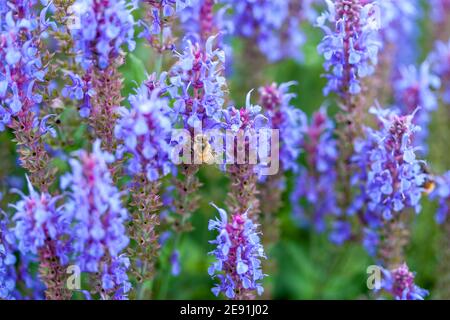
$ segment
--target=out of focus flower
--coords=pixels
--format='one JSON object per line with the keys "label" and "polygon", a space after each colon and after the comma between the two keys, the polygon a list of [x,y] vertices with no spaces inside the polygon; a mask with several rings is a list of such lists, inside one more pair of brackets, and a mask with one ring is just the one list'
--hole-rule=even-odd
{"label": "out of focus flower", "polygon": [[68,76],[70,77],[72,84],[66,84],[62,90],[61,93],[63,97],[68,98],[72,100],[82,100],[82,104],[79,108],[80,115],[85,118],[88,117],[92,109],[91,100],[95,93],[92,83],[91,78],[88,72],[83,78],[71,72],[68,72]]}
{"label": "out of focus flower", "polygon": [[[404,64],[409,63],[414,63],[418,55],[419,49],[417,41],[420,35],[420,29],[418,26],[418,21],[420,17],[420,0],[401,1],[393,0],[376,1],[380,9],[381,29],[381,34],[384,48],[391,46],[395,46],[394,55],[386,59],[392,59],[392,65],[397,67],[400,63]],[[388,55],[393,53],[389,50],[384,50]]]}
{"label": "out of focus flower", "polygon": [[65,215],[62,207],[58,207],[57,203],[60,197],[53,197],[47,193],[40,194],[36,192],[28,179],[29,196],[21,193],[22,199],[15,204],[10,205],[16,210],[13,220],[14,219],[16,223],[14,229],[15,236],[18,241],[18,248],[23,255],[32,254],[37,255],[40,249],[43,249],[50,240],[55,243],[55,253],[63,265],[69,261],[70,248],[65,240],[70,222]]}
{"label": "out of focus flower", "polygon": [[290,100],[296,95],[288,92],[289,87],[295,83],[289,82],[278,85],[274,83],[260,88],[259,90],[260,98],[260,103],[264,113],[268,120],[268,126],[272,129],[279,130],[280,140],[280,149],[279,154],[282,170],[289,170],[298,171],[298,164],[297,160],[301,150],[301,144],[303,140],[303,132],[300,130],[306,121],[306,115],[300,110],[291,105]]}
{"label": "out of focus flower", "polygon": [[80,54],[77,57],[78,62],[86,69],[93,65],[98,65],[99,69],[104,69],[110,64],[111,60],[118,56],[122,47],[126,44],[129,50],[133,51],[135,47],[134,34],[134,29],[135,23],[132,13],[136,5],[133,0],[131,3],[124,0],[76,0],[72,7],[73,14],[75,19],[76,25],[71,27],[71,32],[75,42],[75,49]]}
{"label": "out of focus flower", "polygon": [[440,78],[442,86],[442,99],[446,104],[450,104],[450,38],[447,43],[438,41],[435,46],[435,50],[430,54],[430,59],[432,66],[432,71]]}
{"label": "out of focus flower", "polygon": [[261,269],[261,258],[265,258],[264,250],[261,244],[257,227],[252,220],[248,218],[246,212],[242,213],[237,212],[233,214],[229,221],[226,211],[213,205],[219,212],[221,218],[209,221],[208,230],[217,230],[219,234],[215,240],[209,242],[217,246],[211,254],[215,256],[216,260],[210,267],[208,271],[213,278],[217,278],[219,282],[211,291],[217,296],[222,292],[230,299],[240,299],[247,298],[255,291],[260,296],[263,292],[263,288],[260,282],[264,276]]}
{"label": "out of focus flower", "polygon": [[374,67],[377,63],[378,52],[381,46],[379,39],[379,32],[380,24],[379,9],[376,3],[368,3],[367,1],[357,0],[348,1],[344,0],[339,0],[335,1],[327,0],[328,11],[323,13],[317,20],[317,25],[324,31],[325,35],[318,47],[318,52],[323,55],[325,59],[324,65],[328,82],[323,94],[327,95],[332,91],[342,96],[355,95],[361,92],[361,84],[360,79],[371,75],[374,71]]}
{"label": "out of focus flower", "polygon": [[372,108],[371,112],[377,115],[380,126],[379,130],[365,128],[365,138],[356,140],[354,155],[351,160],[358,168],[352,179],[352,183],[359,191],[350,209],[350,214],[360,213],[367,224],[372,227],[379,226],[383,220],[388,220],[406,208],[414,208],[417,213],[421,208],[420,203],[421,195],[424,190],[423,185],[427,178],[427,174],[422,169],[424,162],[417,159],[415,153],[417,149],[413,144],[414,136],[420,128],[413,123],[414,114],[399,116],[392,113],[387,110],[376,109]]}
{"label": "out of focus flower", "polygon": [[17,277],[15,268],[16,258],[13,251],[15,239],[14,234],[9,230],[8,225],[8,220],[6,214],[0,211],[0,300],[7,300],[14,299],[14,292],[16,288],[16,283]]}
{"label": "out of focus flower", "polygon": [[[65,175],[61,181],[61,187],[68,190],[70,198],[66,204],[66,213],[72,221],[72,241],[77,263],[84,272],[102,272],[104,290],[109,290],[113,287],[119,291],[125,293],[129,290],[129,285],[121,270],[128,267],[129,262],[119,268],[119,263],[126,262],[126,257],[118,258],[129,242],[126,232],[125,223],[128,217],[127,211],[122,205],[119,191],[114,185],[107,164],[114,160],[113,156],[100,150],[100,142],[98,139],[94,144],[92,154],[85,151],[79,151],[77,157],[70,160],[72,172]],[[112,270],[118,269],[119,274],[115,275]],[[115,282],[113,286],[110,282]]]}
{"label": "out of focus flower", "polygon": [[[301,133],[304,137],[301,147],[305,152],[306,161],[307,167],[300,167],[293,192],[291,194],[291,200],[293,208],[293,213],[295,220],[301,224],[308,223],[310,218],[316,229],[321,232],[325,230],[325,217],[328,215],[337,215],[341,212],[337,206],[336,189],[337,172],[336,171],[338,154],[336,142],[333,136],[334,125],[331,119],[330,120],[323,108],[312,115],[311,124],[304,123],[301,129]],[[300,203],[304,198],[307,202],[307,208],[304,208]],[[307,217],[310,213],[311,217]]]}
{"label": "out of focus flower", "polygon": [[311,1],[283,0],[220,0],[219,2],[223,3],[230,8],[226,12],[225,18],[230,20],[227,24],[230,28],[229,32],[234,35],[249,39],[256,42],[262,54],[266,56],[269,61],[277,61],[286,58],[293,58],[297,60],[303,60],[301,48],[305,40],[305,36],[301,30],[300,25],[307,17],[311,10]]}
{"label": "out of focus flower", "polygon": [[333,222],[332,228],[330,233],[329,238],[331,242],[337,245],[341,245],[351,238],[351,226],[350,222],[337,220]]}
{"label": "out of focus flower", "polygon": [[419,126],[421,130],[415,136],[415,144],[424,148],[426,145],[426,139],[428,135],[428,127],[431,120],[431,112],[435,111],[438,107],[438,101],[436,92],[434,90],[438,89],[440,85],[440,81],[437,76],[430,72],[430,65],[428,61],[424,61],[418,70],[414,65],[400,67],[399,77],[395,81],[394,86],[397,105],[400,109],[402,114],[406,115],[411,113],[420,108],[416,113],[413,122]]}
{"label": "out of focus flower", "polygon": [[383,277],[382,279],[381,288],[382,289],[391,295],[397,300],[422,300],[428,295],[428,291],[417,286],[414,282],[415,274],[409,270],[408,266],[404,263],[395,269],[391,270],[382,269],[382,273]]}
{"label": "out of focus flower", "polygon": [[440,224],[444,223],[448,217],[450,213],[450,171],[448,171],[442,175],[435,178],[436,187],[431,194],[431,198],[438,199],[439,205],[436,215],[436,221]]}
{"label": "out of focus flower", "polygon": [[170,158],[170,144],[172,124],[169,116],[170,110],[167,97],[161,97],[159,88],[151,92],[145,84],[136,90],[136,93],[129,98],[131,109],[121,108],[121,117],[118,121],[115,128],[115,137],[124,142],[117,149],[120,158],[124,152],[132,154],[131,158],[128,161],[128,169],[132,175],[137,175],[143,172],[152,183],[154,181],[170,172],[172,165]]}
{"label": "out of focus flower", "polygon": [[446,22],[450,14],[450,1],[448,0],[430,0],[429,3],[431,13],[431,17],[434,23],[438,24],[442,24]]}
{"label": "out of focus flower", "polygon": [[171,272],[173,276],[177,276],[180,274],[181,270],[180,259],[180,255],[178,250],[174,250],[171,255],[170,257],[171,271]]}

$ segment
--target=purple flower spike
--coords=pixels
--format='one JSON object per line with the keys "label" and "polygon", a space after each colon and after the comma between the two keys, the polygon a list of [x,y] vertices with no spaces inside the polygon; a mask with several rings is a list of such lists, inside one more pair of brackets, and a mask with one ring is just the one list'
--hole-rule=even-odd
{"label": "purple flower spike", "polygon": [[255,291],[258,295],[262,294],[264,290],[260,282],[265,275],[262,272],[260,259],[265,258],[264,249],[260,242],[260,237],[257,231],[257,226],[252,220],[247,217],[247,213],[236,213],[231,216],[231,221],[229,221],[226,211],[211,204],[218,210],[220,215],[220,219],[210,220],[208,230],[217,230],[219,234],[216,239],[210,242],[218,247],[210,253],[215,256],[216,260],[209,268],[208,273],[214,278],[219,279],[219,283],[212,288],[212,292],[217,296],[222,292],[230,299],[245,299],[253,296]]}
{"label": "purple flower spike", "polygon": [[[100,141],[98,140],[94,143],[93,152],[79,151],[77,157],[70,160],[72,172],[64,176],[61,181],[61,187],[68,190],[70,198],[66,204],[66,214],[72,221],[73,229],[71,233],[76,262],[84,272],[101,272],[103,279],[102,283],[103,289],[107,292],[120,290],[124,295],[129,289],[128,280],[121,271],[120,276],[111,271],[119,267],[115,265],[117,259],[127,262],[121,252],[128,246],[129,240],[126,234],[125,222],[128,218],[128,211],[122,206],[121,195],[114,185],[107,164],[113,161],[114,157],[100,149]],[[120,267],[127,269],[129,262]]]}
{"label": "purple flower spike", "polygon": [[[293,207],[293,214],[296,221],[301,224],[312,223],[315,227],[317,231],[322,232],[326,230],[325,219],[326,215],[337,215],[341,212],[337,206],[337,197],[335,188],[337,177],[337,163],[338,153],[336,141],[333,136],[334,126],[333,122],[327,115],[324,108],[314,113],[310,124],[305,122],[301,129],[303,136],[303,142],[301,146],[305,152],[307,167],[300,167],[294,189],[291,195],[291,200]],[[308,203],[308,208],[303,208],[300,204],[300,199],[305,199]],[[311,217],[307,216],[311,213]]]}
{"label": "purple flower spike", "polygon": [[436,221],[440,224],[444,223],[448,218],[450,214],[450,171],[448,171],[441,176],[435,178],[436,187],[430,195],[432,199],[438,199],[439,205],[436,215]]}
{"label": "purple flower spike", "polygon": [[317,25],[324,31],[325,35],[318,47],[318,52],[324,56],[325,60],[324,67],[327,73],[325,77],[329,80],[324,90],[325,95],[334,92],[343,97],[348,97],[348,95],[358,95],[361,91],[361,84],[360,79],[374,74],[374,67],[377,63],[378,52],[381,46],[378,32],[380,27],[379,14],[379,9],[376,3],[369,3],[363,0],[339,0],[335,1],[327,0],[328,11],[322,14],[317,20]]}
{"label": "purple flower spike", "polygon": [[86,69],[93,65],[98,65],[99,69],[104,69],[112,62],[110,61],[118,56],[123,45],[127,44],[129,50],[133,51],[135,47],[134,34],[134,28],[135,24],[132,12],[135,8],[134,1],[130,3],[124,0],[76,0],[72,6],[75,19],[74,24],[70,29],[75,42],[75,48],[80,54],[77,58],[78,62]]}
{"label": "purple flower spike", "polygon": [[408,266],[404,263],[395,269],[391,270],[382,269],[383,278],[381,288],[391,295],[397,300],[423,300],[428,295],[428,291],[417,286],[414,282],[415,274],[409,270]]}

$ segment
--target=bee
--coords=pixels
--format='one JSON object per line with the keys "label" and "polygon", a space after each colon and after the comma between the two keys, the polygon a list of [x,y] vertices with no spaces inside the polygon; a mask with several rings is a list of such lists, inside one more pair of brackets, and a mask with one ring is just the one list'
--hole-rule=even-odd
{"label": "bee", "polygon": [[194,148],[193,146],[194,154],[194,162],[196,158],[197,159],[200,159],[201,163],[212,164],[214,163],[215,159],[214,152],[208,140],[208,136],[201,134],[199,134],[194,137]]}
{"label": "bee", "polygon": [[425,163],[421,163],[421,169],[422,173],[426,174],[427,177],[421,186],[422,187],[424,191],[423,192],[424,194],[429,195],[435,188],[435,182],[433,177],[428,167]]}

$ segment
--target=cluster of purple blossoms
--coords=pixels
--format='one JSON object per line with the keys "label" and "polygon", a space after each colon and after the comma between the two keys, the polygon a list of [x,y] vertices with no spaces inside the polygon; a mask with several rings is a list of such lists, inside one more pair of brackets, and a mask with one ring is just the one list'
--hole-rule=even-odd
{"label": "cluster of purple blossoms", "polygon": [[308,17],[305,16],[311,10],[310,1],[282,0],[219,0],[219,2],[225,4],[228,8],[225,19],[230,21],[225,24],[230,28],[229,33],[255,41],[261,52],[270,61],[278,61],[284,58],[293,58],[297,60],[302,60],[303,56],[301,51],[301,47],[305,41],[305,36],[302,32],[300,26],[301,22]]}
{"label": "cluster of purple blossoms", "polygon": [[[420,34],[420,31],[417,25],[418,20],[420,17],[419,9],[420,5],[419,0],[400,1],[392,0],[386,0],[382,1],[378,1],[377,4],[380,9],[381,27],[381,35],[384,46],[392,45],[396,47],[394,57],[386,57],[394,60],[393,63],[394,66],[402,63],[414,63],[419,51],[417,44],[417,40]],[[388,49],[387,54],[391,53]]]}
{"label": "cluster of purple blossoms", "polygon": [[428,291],[417,286],[414,282],[415,274],[409,270],[408,266],[405,263],[394,269],[390,270],[382,269],[382,277],[381,289],[391,295],[397,300],[422,300],[428,295]]}
{"label": "cluster of purple blossoms", "polygon": [[317,20],[317,25],[324,31],[325,35],[318,47],[318,52],[325,57],[324,67],[327,72],[325,76],[328,80],[327,86],[323,89],[326,96],[332,91],[342,96],[353,95],[360,93],[361,89],[361,84],[360,79],[373,74],[377,63],[378,52],[381,46],[379,39],[380,20],[379,13],[379,8],[377,4],[361,0],[338,0],[334,2],[327,0],[328,11],[323,13]]}
{"label": "cluster of purple blossoms", "polygon": [[442,99],[445,104],[450,104],[450,38],[447,43],[439,41],[436,44],[435,49],[430,56],[430,61],[432,65],[432,71],[440,78],[442,87]]}
{"label": "cluster of purple blossoms", "polygon": [[[70,160],[72,171],[61,178],[61,189],[67,189],[70,197],[66,203],[65,211],[72,224],[72,241],[76,262],[84,272],[107,272],[102,275],[102,285],[104,290],[111,290],[113,286],[110,281],[114,281],[114,287],[120,287],[115,294],[124,295],[130,288],[128,280],[124,275],[123,268],[127,269],[126,258],[119,258],[122,250],[126,248],[129,242],[126,232],[125,222],[128,218],[128,212],[122,205],[120,192],[114,185],[107,165],[114,160],[113,156],[100,150],[100,142],[98,139],[94,144],[92,154],[85,151],[78,151],[78,157]],[[113,270],[117,274],[110,274]]]}
{"label": "cluster of purple blossoms", "polygon": [[168,114],[171,112],[167,97],[161,96],[160,88],[150,91],[145,83],[137,89],[135,95],[130,95],[129,101],[132,109],[121,108],[120,112],[121,116],[116,125],[115,130],[115,137],[124,143],[118,146],[118,158],[122,158],[124,152],[132,154],[131,158],[128,161],[128,169],[133,176],[141,173],[145,173],[149,181],[155,181],[170,172],[172,167],[170,150],[171,150],[170,144],[172,124]]}
{"label": "cluster of purple blossoms", "polygon": [[176,115],[176,122],[180,121],[184,128],[199,128],[208,129],[213,128],[220,123],[224,101],[224,91],[226,87],[226,81],[223,75],[223,65],[225,61],[225,56],[222,50],[213,48],[215,37],[212,36],[208,38],[204,47],[199,44],[188,41],[183,53],[178,53],[178,61],[170,70],[168,74],[170,85],[167,89],[171,97],[175,100],[173,109]]}
{"label": "cluster of purple blossoms", "polygon": [[259,232],[257,232],[257,227],[252,220],[248,218],[246,213],[234,213],[229,221],[226,211],[213,205],[219,211],[220,219],[210,220],[208,230],[217,230],[219,234],[215,240],[209,242],[217,246],[210,254],[214,255],[216,260],[210,267],[208,271],[213,278],[219,278],[219,283],[211,290],[217,297],[221,291],[230,299],[243,299],[256,290],[257,294],[261,295],[264,290],[260,282],[264,276],[261,269],[261,258],[265,258],[264,249],[260,242]]}
{"label": "cluster of purple blossoms", "polygon": [[111,59],[115,58],[120,54],[120,50],[123,45],[127,43],[129,51],[133,51],[135,47],[134,32],[135,22],[132,13],[136,6],[135,1],[128,3],[124,0],[76,0],[72,7],[74,17],[72,26],[70,27],[72,36],[75,42],[75,49],[79,54],[76,61],[87,70],[93,65],[97,65],[101,69],[106,68],[110,63]]}
{"label": "cluster of purple blossoms", "polygon": [[[26,0],[4,3],[0,7],[0,59],[3,63],[0,67],[0,131],[4,130],[6,126],[10,125],[13,116],[20,117],[37,108],[38,104],[42,102],[42,96],[37,93],[40,82],[44,81],[46,70],[42,63],[39,51],[40,36],[46,26],[42,25],[47,8],[42,11],[40,20],[33,8],[36,4],[36,0]],[[26,125],[32,125],[31,122]]]}
{"label": "cluster of purple blossoms", "polygon": [[[245,146],[246,154],[250,155],[250,150],[249,149],[252,142],[257,142],[259,150],[257,156],[260,156],[260,162],[253,166],[252,171],[261,179],[265,178],[263,173],[268,164],[262,158],[268,155],[271,147],[270,142],[269,127],[268,119],[262,112],[261,106],[252,104],[251,101],[251,90],[246,97],[246,104],[244,108],[237,109],[235,106],[230,106],[226,109],[222,110],[223,120],[222,127],[223,127],[236,135],[233,147],[226,146],[226,157],[232,158],[239,157],[238,150],[240,148],[237,144],[239,137],[251,136],[251,139],[245,141],[246,145]],[[245,159],[247,164],[249,163],[249,159]]]}
{"label": "cluster of purple blossoms", "polygon": [[401,113],[405,115],[413,113],[417,109],[413,122],[418,125],[421,129],[415,136],[415,144],[425,148],[428,134],[428,127],[431,120],[431,113],[438,108],[438,102],[437,93],[434,91],[440,87],[440,79],[430,71],[430,63],[426,61],[421,64],[420,69],[417,69],[414,65],[400,67],[398,78],[395,81],[394,85],[396,101],[396,105],[400,108]]}
{"label": "cluster of purple blossoms", "polygon": [[437,24],[442,24],[446,22],[450,14],[450,0],[429,0],[431,15],[432,20]]}
{"label": "cluster of purple blossoms", "polygon": [[193,42],[197,42],[204,43],[211,36],[217,35],[218,39],[218,43],[217,46],[222,48],[226,52],[227,60],[229,60],[232,53],[231,51],[231,47],[223,43],[223,37],[227,35],[232,27],[224,17],[225,13],[229,8],[227,6],[221,7],[216,13],[214,10],[214,6],[217,1],[215,0],[192,0],[189,6],[179,13],[180,22],[185,32],[184,40],[189,40]]}
{"label": "cluster of purple blossoms", "polygon": [[141,2],[148,4],[149,8],[149,19],[150,25],[149,25],[141,19],[140,23],[144,28],[144,29],[140,36],[145,38],[151,45],[161,51],[165,49],[173,49],[173,43],[171,25],[172,18],[184,11],[188,7],[190,8],[193,0],[144,0]]}
{"label": "cluster of purple blossoms", "polygon": [[70,245],[66,240],[67,235],[70,222],[62,207],[57,204],[61,197],[53,197],[47,193],[40,194],[36,192],[28,179],[29,196],[25,195],[19,191],[16,191],[21,194],[22,199],[15,204],[10,205],[16,212],[13,218],[15,222],[14,231],[15,236],[18,241],[18,248],[23,256],[30,253],[38,256],[40,249],[44,248],[50,241],[54,242],[54,254],[59,258],[62,265],[68,264],[70,252]]}
{"label": "cluster of purple blossoms", "polygon": [[450,213],[450,171],[448,171],[442,175],[435,178],[436,187],[431,194],[431,198],[439,200],[439,206],[436,215],[436,221],[440,224],[444,223],[448,217]]}
{"label": "cluster of purple blossoms", "polygon": [[13,252],[15,242],[15,238],[13,233],[9,230],[8,225],[8,221],[6,214],[0,211],[0,280],[0,300],[7,300],[14,299],[14,293],[16,285],[16,281],[17,277],[15,268],[16,258]]}
{"label": "cluster of purple blossoms", "polygon": [[82,77],[72,72],[67,73],[71,80],[72,84],[65,84],[64,88],[62,89],[61,93],[63,97],[68,98],[72,100],[82,100],[82,103],[79,108],[79,112],[81,117],[88,117],[92,108],[91,99],[95,94],[95,91],[91,80],[91,76],[88,72]]}
{"label": "cluster of purple blossoms", "polygon": [[[413,143],[414,136],[419,129],[413,122],[414,114],[399,116],[390,111],[373,108],[369,110],[377,116],[381,128],[377,130],[370,128],[365,128],[365,138],[360,138],[355,141],[355,148],[351,163],[355,166],[356,172],[352,177],[352,183],[358,191],[349,209],[349,215],[358,214],[365,224],[372,228],[380,227],[384,221],[392,219],[393,215],[400,212],[406,208],[414,208],[417,213],[421,210],[420,202],[421,196],[424,190],[423,185],[427,178],[427,174],[423,170],[424,161],[418,160],[415,153],[417,149]],[[365,241],[368,244],[377,242],[373,235]],[[369,252],[373,252],[373,249],[368,248]]]}
{"label": "cluster of purple blossoms", "polygon": [[280,146],[279,155],[283,170],[287,171],[291,169],[294,173],[298,171],[298,158],[300,154],[302,139],[303,141],[303,134],[299,129],[306,121],[304,113],[290,104],[291,99],[296,95],[288,92],[290,86],[296,82],[288,82],[278,85],[274,83],[260,88],[259,90],[260,98],[260,103],[264,113],[268,120],[268,125],[271,129],[275,129],[279,130],[280,140]]}
{"label": "cluster of purple blossoms", "polygon": [[308,216],[300,202],[303,198],[308,202],[308,212],[312,209],[312,220],[315,227],[319,232],[323,232],[326,227],[324,219],[326,215],[338,215],[340,211],[337,205],[336,192],[335,187],[337,176],[336,170],[338,154],[336,141],[333,136],[334,125],[327,115],[326,110],[323,108],[313,114],[312,119],[310,124],[304,123],[301,130],[303,136],[303,142],[301,146],[305,153],[306,159],[306,167],[301,167],[297,176],[295,186],[291,196],[291,200],[293,207],[293,213],[295,220],[301,224],[307,223]]}

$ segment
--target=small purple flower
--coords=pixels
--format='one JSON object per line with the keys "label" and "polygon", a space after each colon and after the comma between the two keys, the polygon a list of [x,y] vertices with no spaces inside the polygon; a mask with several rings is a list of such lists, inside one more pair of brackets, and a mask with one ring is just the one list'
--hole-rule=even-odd
{"label": "small purple flower", "polygon": [[330,233],[329,238],[331,242],[337,245],[341,245],[343,244],[350,239],[351,235],[352,235],[351,230],[351,225],[349,222],[345,221],[339,221],[339,220],[333,222],[332,229]]}
{"label": "small purple flower", "polygon": [[423,300],[429,294],[428,291],[417,286],[414,282],[415,274],[409,270],[408,266],[404,263],[395,269],[391,270],[382,269],[382,273],[383,277],[381,287],[382,289],[391,295],[397,300]]}
{"label": "small purple flower", "polygon": [[14,300],[14,291],[16,290],[16,286],[17,276],[15,268],[16,258],[14,254],[14,250],[15,238],[13,233],[9,230],[8,225],[9,220],[7,218],[6,214],[0,211],[0,299],[5,300]]}
{"label": "small purple flower", "polygon": [[324,56],[325,60],[324,67],[327,73],[325,77],[329,80],[324,90],[325,95],[334,92],[343,97],[350,95],[358,95],[361,91],[361,84],[360,79],[374,74],[374,67],[377,63],[378,52],[381,46],[379,39],[379,30],[380,26],[379,15],[379,9],[376,3],[368,3],[367,1],[359,0],[350,1],[340,0],[335,1],[327,0],[328,11],[323,13],[317,20],[317,26],[323,30],[325,35],[318,47],[318,52]]}
{"label": "small purple flower", "polygon": [[260,98],[260,104],[268,120],[268,126],[273,129],[279,130],[280,140],[280,159],[282,166],[282,170],[297,172],[299,170],[297,161],[301,150],[301,145],[303,141],[303,132],[300,130],[306,121],[306,115],[300,110],[291,105],[290,100],[296,95],[288,92],[289,87],[295,82],[289,82],[278,85],[274,83],[260,88],[259,90]]}
{"label": "small purple flower", "polygon": [[225,19],[229,20],[226,24],[229,28],[229,33],[255,41],[262,54],[266,56],[269,61],[278,61],[284,58],[293,58],[299,61],[303,59],[301,48],[305,41],[305,36],[301,30],[300,24],[307,19],[307,14],[310,13],[311,7],[309,1],[302,2],[291,0],[220,0],[220,2],[226,5],[228,9],[225,13]]}
{"label": "small purple flower", "polygon": [[436,90],[440,87],[440,79],[430,71],[430,65],[428,61],[424,61],[418,70],[414,65],[400,67],[399,77],[395,80],[394,84],[396,103],[404,115],[413,113],[419,106],[413,121],[422,129],[416,135],[416,139],[415,144],[425,148],[426,144],[426,139],[428,135],[428,127],[431,120],[431,113],[438,108],[438,102]]}
{"label": "small purple flower", "polygon": [[124,0],[76,0],[72,7],[76,25],[71,27],[71,33],[75,43],[75,48],[79,53],[77,60],[86,70],[93,65],[98,65],[99,69],[104,69],[110,64],[111,60],[118,56],[123,45],[127,44],[129,50],[133,51],[135,47],[134,34],[134,30],[135,24],[132,12],[135,8],[134,0],[130,3]]}
{"label": "small purple flower", "polygon": [[160,89],[156,89],[150,92],[147,83],[136,90],[136,93],[129,98],[131,109],[121,108],[121,117],[118,121],[115,128],[115,136],[123,143],[118,146],[118,156],[121,158],[124,152],[129,153],[132,155],[127,162],[129,171],[133,175],[137,175],[144,172],[148,179],[152,182],[169,173],[172,169],[170,141],[172,130],[172,124],[169,115],[171,111],[167,97],[162,97]]}
{"label": "small purple flower", "polygon": [[[303,141],[300,147],[305,151],[306,163],[306,167],[301,166],[299,170],[293,192],[291,194],[291,200],[293,208],[293,215],[296,221],[301,224],[310,223],[309,219],[311,219],[317,231],[322,232],[326,230],[325,219],[326,215],[339,215],[340,211],[337,205],[336,185],[337,175],[337,163],[338,153],[336,141],[333,135],[334,129],[334,125],[331,119],[326,115],[326,110],[323,108],[313,114],[310,125],[305,121],[300,129],[303,136]],[[299,203],[303,199],[307,201],[307,207],[305,208]],[[307,217],[310,213],[311,217]]]}
{"label": "small purple flower", "polygon": [[38,194],[35,190],[28,179],[29,196],[17,191],[23,198],[15,204],[10,205],[16,212],[13,218],[15,222],[14,233],[18,241],[18,248],[22,255],[33,254],[38,256],[40,249],[44,248],[48,241],[54,241],[56,247],[54,252],[60,260],[63,266],[68,263],[70,251],[70,247],[65,240],[69,226],[69,221],[65,215],[62,207],[58,206],[57,202],[60,200],[60,197],[53,197],[47,193]]}
{"label": "small purple flower", "polygon": [[431,15],[433,22],[440,25],[445,24],[446,20],[447,22],[450,15],[450,0],[429,0],[430,9]]}
{"label": "small purple flower", "polygon": [[91,103],[91,99],[95,94],[89,72],[82,77],[71,72],[67,73],[71,80],[71,84],[66,84],[63,89],[61,93],[63,97],[68,98],[72,100],[82,100],[82,104],[79,108],[80,115],[85,118],[89,116],[92,107]]}
{"label": "small purple flower", "polygon": [[442,99],[446,104],[450,104],[450,38],[447,43],[438,41],[435,46],[435,50],[431,53],[430,57],[430,61],[432,66],[432,71],[440,78],[442,86]]}
{"label": "small purple flower", "polygon": [[262,294],[264,290],[260,282],[265,275],[262,272],[260,259],[265,258],[263,246],[260,242],[259,232],[257,232],[257,226],[252,220],[248,218],[246,213],[236,213],[231,216],[231,221],[229,221],[226,211],[211,204],[218,210],[220,215],[220,219],[210,220],[208,230],[217,230],[219,234],[215,240],[209,242],[217,246],[210,254],[214,255],[216,260],[208,270],[209,275],[219,280],[218,284],[211,290],[217,297],[221,291],[230,299],[245,297],[255,291],[258,295]]}
{"label": "small purple flower", "polygon": [[173,276],[177,276],[180,274],[181,270],[180,259],[180,255],[178,250],[174,250],[171,255],[170,257],[171,271],[171,272]]}
{"label": "small purple flower", "polygon": [[436,187],[430,195],[432,199],[437,199],[439,204],[438,209],[436,215],[436,219],[437,223],[441,224],[445,222],[448,217],[450,213],[450,171],[448,171],[442,175],[435,178]]}

